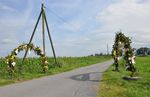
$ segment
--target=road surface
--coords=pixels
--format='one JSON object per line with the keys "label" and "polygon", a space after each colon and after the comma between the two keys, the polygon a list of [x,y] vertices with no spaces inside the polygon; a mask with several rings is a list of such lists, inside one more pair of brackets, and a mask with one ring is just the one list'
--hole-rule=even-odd
{"label": "road surface", "polygon": [[96,97],[97,95],[98,88],[99,84],[99,82],[101,79],[101,74],[111,65],[113,61],[111,60],[108,61],[85,67],[84,67],[67,72],[50,76],[39,78],[24,82],[20,83],[18,83],[2,87],[0,87],[0,97]]}

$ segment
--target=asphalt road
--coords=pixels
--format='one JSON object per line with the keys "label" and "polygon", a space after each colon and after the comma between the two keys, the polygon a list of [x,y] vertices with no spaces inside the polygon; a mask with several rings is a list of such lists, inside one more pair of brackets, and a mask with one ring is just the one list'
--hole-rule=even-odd
{"label": "asphalt road", "polygon": [[2,87],[0,87],[0,97],[96,97],[97,95],[98,88],[102,73],[111,65],[113,61],[111,60],[105,62],[77,69],[67,72],[50,76],[40,78],[20,83],[18,83]]}

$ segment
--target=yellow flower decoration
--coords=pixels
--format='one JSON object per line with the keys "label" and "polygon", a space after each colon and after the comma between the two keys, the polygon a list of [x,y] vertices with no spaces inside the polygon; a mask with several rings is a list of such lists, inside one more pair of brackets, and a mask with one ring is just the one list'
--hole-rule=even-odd
{"label": "yellow flower decoration", "polygon": [[43,54],[41,49],[39,48],[41,47],[37,47],[32,44],[21,44],[21,45],[17,47],[19,48],[15,48],[11,53],[12,54],[5,57],[6,61],[6,63],[12,72],[16,71],[14,69],[16,68],[14,68],[16,64],[15,60],[16,62],[15,58],[16,60],[16,56],[20,51],[24,50],[27,50],[28,47],[29,50],[33,50],[37,55],[39,55],[42,60],[43,71],[46,72],[44,71],[48,70],[48,62],[46,56]]}

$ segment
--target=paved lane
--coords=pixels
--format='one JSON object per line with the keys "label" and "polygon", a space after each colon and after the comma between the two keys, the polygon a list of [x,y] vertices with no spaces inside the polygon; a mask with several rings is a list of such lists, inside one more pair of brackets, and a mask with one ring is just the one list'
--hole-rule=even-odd
{"label": "paved lane", "polygon": [[98,89],[99,81],[100,81],[102,72],[103,72],[114,62],[111,60],[109,61],[108,61],[85,67],[84,67],[67,72],[50,76],[40,78],[24,82],[6,86],[2,87],[0,87],[0,97],[96,97],[96,94]]}

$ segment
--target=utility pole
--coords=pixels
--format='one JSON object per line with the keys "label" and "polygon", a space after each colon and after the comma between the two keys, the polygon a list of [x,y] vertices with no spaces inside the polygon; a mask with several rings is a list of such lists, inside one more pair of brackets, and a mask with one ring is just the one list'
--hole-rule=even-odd
{"label": "utility pole", "polygon": [[[45,24],[47,29],[49,39],[53,54],[55,63],[57,63],[55,51],[52,40],[49,28],[48,23],[46,16],[46,14],[44,8],[44,4],[43,2],[42,4],[41,11],[38,18],[35,26],[30,39],[28,45],[30,45],[34,36],[36,30],[40,20],[41,17],[42,19],[42,32],[43,46],[43,54],[46,55],[45,46]],[[27,55],[29,49],[27,46],[27,51],[26,49],[25,54],[23,58],[23,63]],[[44,2],[44,0],[42,1]]]}
{"label": "utility pole", "polygon": [[107,43],[107,55],[109,55],[109,48]]}

